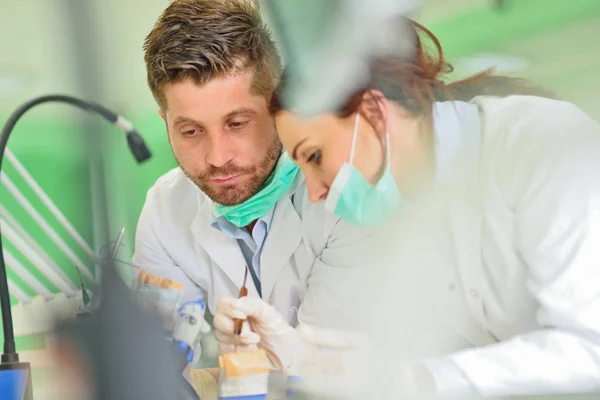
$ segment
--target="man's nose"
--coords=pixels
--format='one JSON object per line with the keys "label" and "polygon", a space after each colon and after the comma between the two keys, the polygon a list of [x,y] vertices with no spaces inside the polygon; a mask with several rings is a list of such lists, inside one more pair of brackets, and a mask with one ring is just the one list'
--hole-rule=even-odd
{"label": "man's nose", "polygon": [[305,179],[307,187],[308,193],[308,197],[311,202],[316,203],[322,201],[326,199],[329,191],[329,186],[325,184],[322,180],[317,177],[310,175],[305,175]]}
{"label": "man's nose", "polygon": [[222,134],[217,134],[212,136],[211,135],[206,161],[210,164],[216,167],[222,167],[234,159],[234,152],[230,141]]}

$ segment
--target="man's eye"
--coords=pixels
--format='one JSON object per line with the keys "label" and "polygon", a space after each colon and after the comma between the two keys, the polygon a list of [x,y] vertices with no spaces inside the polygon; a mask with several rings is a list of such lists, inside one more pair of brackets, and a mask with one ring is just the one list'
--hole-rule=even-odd
{"label": "man's eye", "polygon": [[307,158],[307,162],[310,163],[320,164],[321,160],[321,151],[318,150],[314,152]]}
{"label": "man's eye", "polygon": [[197,132],[197,130],[193,129],[192,130],[188,130],[182,131],[182,135],[187,137],[194,136]]}
{"label": "man's eye", "polygon": [[237,122],[232,122],[229,124],[231,128],[236,129],[240,129],[244,127],[248,124],[249,121],[235,121]]}

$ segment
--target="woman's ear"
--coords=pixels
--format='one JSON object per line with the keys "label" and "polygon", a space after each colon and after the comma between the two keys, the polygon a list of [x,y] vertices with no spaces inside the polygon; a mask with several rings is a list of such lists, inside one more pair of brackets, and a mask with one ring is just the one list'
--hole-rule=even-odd
{"label": "woman's ear", "polygon": [[387,131],[389,111],[390,104],[387,99],[383,94],[383,93],[377,90],[369,90],[363,94],[362,102],[359,109],[361,114],[371,125],[374,129],[375,132],[382,141],[385,139],[385,135]]}

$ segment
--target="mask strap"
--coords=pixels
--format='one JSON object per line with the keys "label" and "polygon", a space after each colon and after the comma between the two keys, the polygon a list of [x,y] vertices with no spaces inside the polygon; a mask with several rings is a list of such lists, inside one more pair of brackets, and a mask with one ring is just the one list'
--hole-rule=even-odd
{"label": "mask strap", "polygon": [[354,155],[355,157],[355,151],[358,133],[359,121],[360,114],[357,112],[356,114],[352,140],[350,157],[349,160],[349,164],[353,166]]}
{"label": "mask strap", "polygon": [[387,167],[390,167],[391,163],[391,155],[390,136],[389,131],[386,131],[385,137],[386,139],[386,151],[387,163]]}

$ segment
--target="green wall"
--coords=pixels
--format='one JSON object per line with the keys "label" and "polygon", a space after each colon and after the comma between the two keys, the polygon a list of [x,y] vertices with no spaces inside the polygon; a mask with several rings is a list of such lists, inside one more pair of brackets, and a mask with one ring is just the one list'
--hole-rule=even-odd
{"label": "green wall", "polygon": [[[93,211],[91,204],[89,173],[86,164],[85,133],[74,125],[36,117],[33,110],[30,115],[26,114],[17,125],[11,136],[8,146],[78,231],[91,246],[94,242],[92,220]],[[110,190],[108,197],[112,220],[111,237],[115,236],[121,225],[127,226],[127,234],[120,257],[129,259],[133,250],[133,240],[137,219],[145,198],[145,193],[158,176],[175,165],[166,137],[163,123],[155,111],[133,122],[146,140],[154,156],[141,166],[137,164],[126,146],[124,136],[121,131],[107,124],[106,128],[112,150],[106,158],[108,186]],[[78,283],[78,275],[71,262],[11,195],[5,187],[0,187],[1,203],[74,282]],[[59,224],[17,173],[6,158],[3,163],[3,170],[50,225],[82,260],[87,261],[85,253]],[[37,278],[52,292],[59,291],[3,236],[3,245]],[[30,296],[35,296],[34,292],[9,267],[8,276]]]}
{"label": "green wall", "polygon": [[[8,146],[84,238],[89,241],[91,237],[91,227],[89,223],[90,207],[90,196],[86,186],[87,172],[84,167],[84,148],[81,136],[74,127],[69,125],[35,118],[30,118],[26,115],[15,127]],[[0,190],[2,204],[20,223],[57,264],[63,267],[64,271],[74,282],[77,278],[77,273],[69,260],[52,242],[23,208],[17,203],[3,185]],[[10,163],[5,158],[2,168],[5,173],[23,193],[37,210],[81,258],[85,260],[85,255],[68,236],[43,205],[15,171]],[[3,245],[37,277],[46,286],[54,292],[58,290],[30,264],[4,236]],[[7,275],[28,294],[34,297],[34,293],[9,267]]]}
{"label": "green wall", "polygon": [[428,26],[438,36],[445,51],[451,58],[473,54],[479,52],[492,52],[499,47],[527,38],[552,32],[566,25],[583,21],[600,16],[600,1],[594,0],[576,0],[572,1],[552,0],[508,0],[505,11],[499,11],[490,6],[469,12],[455,18],[439,21],[434,21]]}

